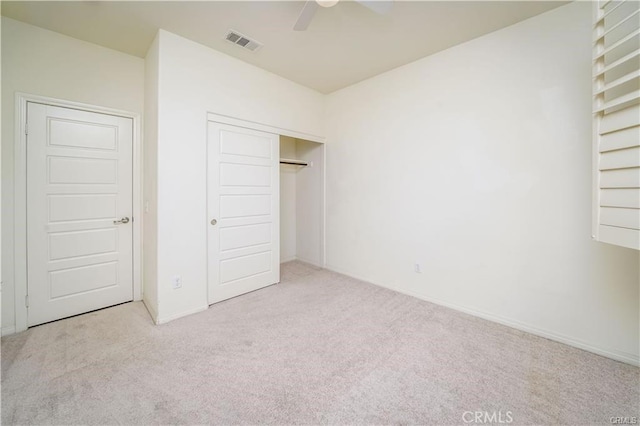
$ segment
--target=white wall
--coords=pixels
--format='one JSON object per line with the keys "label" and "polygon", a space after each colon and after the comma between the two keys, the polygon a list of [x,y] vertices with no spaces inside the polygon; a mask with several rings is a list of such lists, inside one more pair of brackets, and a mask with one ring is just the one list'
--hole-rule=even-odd
{"label": "white wall", "polygon": [[[0,244],[0,332],[3,328],[2,301],[2,290],[3,286],[2,277],[2,244]],[[2,50],[1,43],[2,25],[2,21],[0,18],[0,82],[2,81],[2,70],[1,72],[2,56],[1,52]],[[0,195],[0,224],[2,221],[2,198]],[[0,174],[1,176],[2,164],[2,151],[0,148]],[[2,115],[2,103],[0,100],[0,118]],[[2,124],[0,119],[0,136],[2,133]],[[2,89],[0,84],[0,99],[2,99]],[[0,241],[2,241],[1,237],[2,235],[2,229],[0,225]],[[0,11],[2,6],[0,2]]]}
{"label": "white wall", "polygon": [[2,325],[4,333],[13,331],[15,323],[13,255],[13,222],[14,124],[15,92],[21,92],[129,111],[142,114],[143,110],[144,74],[144,63],[141,59],[13,20],[2,17],[2,177]]}
{"label": "white wall", "polygon": [[[207,257],[206,234],[208,223],[206,204],[206,113],[211,112],[305,133],[322,134],[324,96],[316,92],[211,49],[165,31],[159,31],[158,181],[157,186],[158,241],[158,321],[163,322],[207,308]],[[173,290],[169,279],[174,275],[182,275],[182,288]]]}
{"label": "white wall", "polygon": [[296,233],[296,259],[321,267],[323,266],[324,254],[323,240],[324,222],[323,212],[324,208],[324,144],[316,143],[298,139],[296,145],[296,158],[309,164],[305,167],[299,168],[296,177],[296,212],[297,216]]}
{"label": "white wall", "polygon": [[321,267],[323,263],[324,248],[323,244],[324,172],[324,144],[289,137],[280,136],[280,158],[296,159],[308,162],[308,166],[280,165],[280,251],[281,263],[297,259]]}
{"label": "white wall", "polygon": [[[282,164],[280,166],[280,262],[282,263],[296,259],[296,227],[297,223],[296,202],[296,174],[298,170],[297,166]],[[280,158],[296,159],[296,139],[291,137],[284,136],[280,136]]]}
{"label": "white wall", "polygon": [[[589,2],[575,2],[539,16],[450,49],[329,95],[327,99],[327,265],[332,269],[430,300],[630,362],[639,362],[639,263],[638,252],[590,241],[591,190],[591,14]],[[414,273],[414,262],[421,263],[422,273]]]}
{"label": "white wall", "polygon": [[143,246],[143,274],[144,286],[143,300],[154,321],[157,321],[158,315],[157,255],[157,163],[158,153],[157,149],[158,127],[159,67],[159,42],[157,36],[148,50],[145,60],[145,87],[144,92],[145,100],[143,167],[143,209],[144,213]]}

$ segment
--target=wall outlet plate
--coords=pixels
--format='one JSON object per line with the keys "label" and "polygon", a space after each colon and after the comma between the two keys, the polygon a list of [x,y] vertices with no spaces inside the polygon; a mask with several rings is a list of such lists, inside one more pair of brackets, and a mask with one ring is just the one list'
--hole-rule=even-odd
{"label": "wall outlet plate", "polygon": [[172,277],[172,288],[175,289],[181,288],[182,286],[181,276],[177,275],[176,275]]}

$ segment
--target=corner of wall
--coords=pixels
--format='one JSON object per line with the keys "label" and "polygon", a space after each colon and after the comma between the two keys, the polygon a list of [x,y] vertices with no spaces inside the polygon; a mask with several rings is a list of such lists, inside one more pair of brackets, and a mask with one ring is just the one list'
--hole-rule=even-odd
{"label": "corner of wall", "polygon": [[152,302],[148,301],[147,299],[143,298],[143,303],[151,317],[154,324],[158,325],[159,324],[158,319],[158,314],[156,309],[156,305]]}
{"label": "corner of wall", "polygon": [[[0,261],[0,331],[2,328],[2,268],[2,262]],[[0,44],[0,82],[2,81],[1,52],[2,54],[1,42]],[[1,197],[0,198],[0,224],[2,220],[2,212],[1,208],[2,204]],[[2,171],[1,160],[2,154],[0,148],[0,176]],[[0,34],[1,35],[2,26],[2,21],[0,18]],[[2,94],[1,83],[0,86],[0,100],[2,99]],[[0,225],[0,240],[1,242],[2,231]],[[1,244],[0,246],[0,258],[1,260],[1,255],[2,251]],[[2,128],[1,121],[0,121],[0,136]],[[3,5],[0,2],[0,12]],[[0,115],[2,110],[0,101]],[[0,40],[1,40],[1,36],[0,36]]]}
{"label": "corner of wall", "polygon": [[155,323],[157,323],[159,309],[158,304],[157,255],[157,182],[158,130],[159,68],[159,42],[160,32],[158,32],[145,57],[145,79],[144,106],[145,118],[144,122],[143,163],[143,201],[144,207],[143,258],[143,300]]}

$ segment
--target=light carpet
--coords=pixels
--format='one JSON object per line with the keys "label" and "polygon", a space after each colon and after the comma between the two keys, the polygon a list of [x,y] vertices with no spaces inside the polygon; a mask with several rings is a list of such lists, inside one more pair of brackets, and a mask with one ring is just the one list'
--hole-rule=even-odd
{"label": "light carpet", "polygon": [[640,369],[331,272],[294,262],[283,265],[282,283],[215,305],[204,312],[154,327],[142,303],[130,303],[41,326],[2,339],[2,424],[438,424],[465,424],[473,411],[513,424],[610,424],[610,417],[640,416]]}

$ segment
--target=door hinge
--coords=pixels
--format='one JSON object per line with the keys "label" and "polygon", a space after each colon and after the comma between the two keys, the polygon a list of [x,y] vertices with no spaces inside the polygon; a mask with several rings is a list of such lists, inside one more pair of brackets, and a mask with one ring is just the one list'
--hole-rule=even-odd
{"label": "door hinge", "polygon": [[25,297],[25,305],[28,309],[29,305],[29,297],[27,294]]}
{"label": "door hinge", "polygon": [[28,122],[26,122],[25,125],[25,135],[28,135]]}

